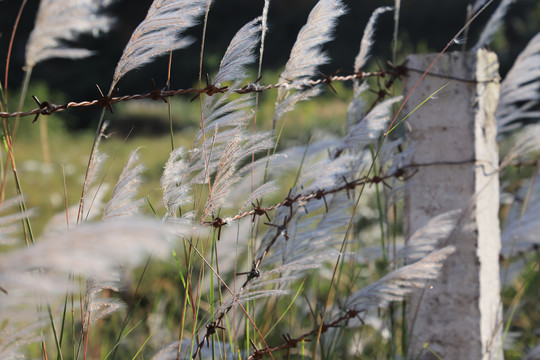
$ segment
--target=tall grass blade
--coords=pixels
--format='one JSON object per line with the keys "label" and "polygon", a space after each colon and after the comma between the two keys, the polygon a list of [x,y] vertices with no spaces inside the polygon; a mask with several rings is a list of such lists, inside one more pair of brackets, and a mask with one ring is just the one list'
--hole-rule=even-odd
{"label": "tall grass blade", "polygon": [[387,12],[395,9],[392,7],[378,7],[372,14],[367,24],[361,41],[360,50],[356,58],[355,57],[354,70],[355,72],[359,72],[366,64],[369,59],[369,54],[372,46],[374,42],[375,26],[379,16]]}
{"label": "tall grass blade", "polygon": [[135,201],[134,197],[137,193],[138,188],[141,181],[141,175],[144,169],[143,165],[137,164],[139,157],[137,153],[138,148],[131,153],[128,161],[121,174],[118,182],[114,189],[112,197],[105,208],[103,217],[103,221],[108,221],[124,217],[128,217],[136,215],[142,202],[141,199]]}
{"label": "tall grass blade", "polygon": [[86,34],[97,36],[104,32],[108,32],[112,24],[111,18],[102,12],[112,1],[96,0],[41,0],[34,28],[30,35],[26,48],[26,66],[33,67],[40,62],[52,58],[67,58],[76,59],[89,56],[94,53],[88,49],[68,47],[67,43],[75,41],[79,35]]}
{"label": "tall grass blade", "polygon": [[93,183],[97,174],[103,163],[107,157],[107,154],[100,153],[99,149],[99,145],[102,139],[108,137],[105,133],[107,128],[107,124],[106,122],[102,124],[101,128],[98,128],[98,133],[95,139],[89,159],[89,163],[88,163],[79,205],[77,219],[77,223],[85,221],[84,216],[84,211],[85,199],[90,187]]}
{"label": "tall grass blade", "polygon": [[165,166],[161,180],[161,186],[163,190],[163,201],[169,217],[178,217],[178,212],[181,206],[192,202],[191,190],[191,186],[184,181],[190,172],[187,161],[184,159],[185,153],[184,148],[178,148],[171,153]]}
{"label": "tall grass blade", "polygon": [[0,203],[0,212],[2,215],[0,218],[0,246],[11,245],[16,245],[18,242],[17,236],[19,235],[21,220],[23,220],[34,215],[36,211],[31,210],[21,213],[18,208],[14,214],[6,214],[6,212],[11,212],[13,208],[17,207],[20,203],[20,197],[16,197],[4,201]]}
{"label": "tall grass blade", "polygon": [[328,62],[329,58],[322,50],[323,45],[332,39],[332,33],[336,25],[338,17],[342,16],[345,12],[345,7],[341,0],[320,0],[315,6],[310,13],[306,24],[302,27],[292,48],[291,53],[284,70],[281,74],[279,79],[279,83],[289,83],[293,85],[300,84],[311,76],[315,75],[317,67]]}
{"label": "tall grass blade", "polygon": [[44,339],[39,333],[40,328],[46,324],[43,320],[35,320],[25,325],[15,324],[10,318],[9,314],[0,312],[0,320],[2,320],[2,324],[0,326],[0,359],[20,359],[25,358],[25,346],[40,342]]}
{"label": "tall grass blade", "polygon": [[538,181],[539,172],[537,171],[533,178],[531,186],[524,186],[518,193],[519,198],[525,201],[516,201],[516,203],[512,208],[507,217],[501,237],[501,255],[507,258],[520,254],[526,253],[538,247],[540,243],[538,235],[540,228],[540,220],[538,216],[540,209],[540,181]]}
{"label": "tall grass blade", "polygon": [[444,260],[455,250],[453,246],[449,246],[433,252],[422,259],[414,263],[393,271],[386,275],[381,279],[354,293],[350,296],[346,308],[361,311],[387,306],[391,302],[403,300],[405,296],[413,291],[423,288],[429,281],[437,278],[443,265]]}
{"label": "tall grass blade", "polygon": [[114,73],[111,90],[126,73],[147,63],[151,62],[154,57],[165,54],[171,51],[183,48],[192,43],[192,39],[180,36],[185,30],[196,24],[196,19],[204,13],[206,6],[206,0],[154,0],[145,18],[134,31],[128,43],[125,48]]}
{"label": "tall grass blade", "polygon": [[529,42],[526,47],[519,55],[516,59],[512,67],[504,79],[501,84],[500,96],[496,116],[498,129],[498,133],[502,133],[514,129],[518,126],[517,121],[521,120],[536,119],[540,118],[540,113],[538,106],[540,99],[540,33],[537,33]]}
{"label": "tall grass blade", "polygon": [[366,115],[362,115],[359,109],[349,108],[354,111],[356,116],[360,115],[359,119],[353,119],[353,113],[349,118],[347,133],[341,143],[337,148],[335,153],[340,153],[346,150],[357,148],[362,148],[375,141],[382,133],[385,129],[391,115],[393,105],[402,100],[402,96],[398,96],[386,100],[379,104]]}
{"label": "tall grass blade", "polygon": [[314,91],[294,97],[287,102],[284,101],[292,94],[289,89],[304,85],[309,78],[315,75],[318,66],[325,64],[329,61],[329,57],[323,52],[322,48],[324,44],[332,39],[332,33],[336,25],[338,17],[342,16],[346,12],[345,7],[341,0],[320,0],[315,6],[310,13],[307,21],[298,34],[296,41],[292,48],[291,53],[284,70],[279,77],[279,83],[286,84],[290,86],[283,86],[278,89],[276,105],[276,111],[273,122],[273,128],[275,128],[275,124],[286,111],[284,109],[292,109],[295,103],[318,94],[318,92]]}
{"label": "tall grass blade", "polygon": [[83,332],[87,332],[90,326],[98,320],[111,314],[125,307],[124,303],[118,299],[103,297],[103,292],[107,290],[115,292],[119,292],[121,288],[121,280],[119,272],[113,272],[105,278],[91,278],[87,280],[86,287],[84,310],[82,317],[83,321]]}
{"label": "tall grass blade", "polygon": [[432,252],[439,248],[443,241],[447,239],[458,223],[463,214],[462,210],[455,210],[446,212],[431,219],[426,225],[419,229],[408,239],[404,248],[400,250],[396,256],[396,260],[405,260],[409,263],[420,260]]}
{"label": "tall grass blade", "polygon": [[202,216],[202,218],[209,214],[214,213],[219,207],[224,206],[227,198],[237,183],[252,169],[262,165],[262,161],[267,159],[262,159],[255,162],[242,165],[242,162],[253,154],[262,152],[273,148],[274,144],[269,133],[258,133],[244,138],[243,134],[237,134],[229,143],[224,151],[217,169],[211,192],[207,200]]}
{"label": "tall grass blade", "polygon": [[255,51],[255,47],[259,40],[262,27],[260,16],[245,25],[238,31],[231,41],[221,61],[218,73],[212,82],[218,85],[226,81],[238,81],[246,78],[246,66],[252,63],[256,60]]}
{"label": "tall grass blade", "polygon": [[[515,0],[501,0],[499,5],[491,17],[488,21],[480,35],[478,42],[474,46],[470,51],[475,51],[489,44],[495,34],[499,29],[502,26],[504,18],[510,6]],[[480,8],[486,5],[481,4],[477,1],[474,8]]]}
{"label": "tall grass blade", "polygon": [[[165,228],[160,222],[143,219],[133,219],[121,220],[112,222],[95,224],[83,224],[72,230],[51,234],[39,241],[32,247],[14,250],[0,255],[0,283],[9,292],[13,291],[13,295],[5,298],[0,305],[0,310],[4,310],[8,306],[33,302],[34,297],[25,297],[30,292],[37,291],[52,296],[61,295],[63,300],[66,290],[72,289],[73,285],[68,275],[72,273],[76,275],[106,278],[121,265],[129,267],[139,265],[150,254],[162,257],[168,254],[170,247],[166,239]],[[47,270],[36,273],[36,269]]]}

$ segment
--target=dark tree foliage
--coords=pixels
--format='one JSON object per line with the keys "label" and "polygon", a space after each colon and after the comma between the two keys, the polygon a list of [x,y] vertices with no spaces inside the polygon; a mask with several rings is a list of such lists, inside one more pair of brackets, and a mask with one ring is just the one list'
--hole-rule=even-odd
{"label": "dark tree foliage", "polygon": [[[107,88],[115,65],[134,28],[145,16],[151,1],[116,0],[110,9],[116,19],[116,23],[112,31],[99,38],[85,36],[80,39],[81,45],[96,52],[95,56],[81,60],[51,59],[39,64],[33,71],[33,81],[43,80],[54,90],[69,94],[69,100],[77,101],[91,99],[97,96],[94,84]],[[419,51],[439,51],[465,22],[467,0],[444,1],[410,0],[402,4],[399,30],[401,54]],[[264,61],[264,69],[278,71],[286,61],[298,31],[304,23],[316,0],[272,0],[269,14],[269,30]],[[205,70],[212,75],[218,67],[220,56],[226,48],[229,40],[243,24],[259,15],[264,1],[246,0],[215,0],[209,21],[206,43]],[[346,72],[352,69],[350,59],[354,57],[364,26],[375,7],[394,4],[392,0],[376,1],[347,0],[348,14],[342,18],[336,30],[336,40],[327,47],[333,61],[321,69],[331,74],[338,70]],[[494,43],[500,56],[502,76],[508,70],[516,56],[537,31],[537,25],[540,21],[540,4],[533,0],[523,0],[513,4],[508,15],[501,40]],[[30,0],[25,7],[15,38],[10,66],[10,86],[19,87],[22,80],[25,48],[26,42],[35,20],[38,2]],[[145,92],[151,90],[151,78],[159,88],[166,85],[168,57],[163,57],[126,77],[119,85],[119,90],[128,89],[132,92]],[[172,87],[189,87],[198,80],[198,58],[200,50],[199,45],[193,45],[175,54],[173,60]],[[9,40],[21,1],[0,1],[0,12],[4,19],[0,24],[0,64],[2,84]],[[392,15],[384,15],[379,22],[377,38],[373,53],[382,62],[391,59]],[[85,111],[69,124],[70,128],[93,128],[96,115]],[[467,40],[474,42],[483,25],[497,5],[497,1],[472,27]],[[201,27],[195,27],[189,34],[196,38],[195,44],[200,44]]]}

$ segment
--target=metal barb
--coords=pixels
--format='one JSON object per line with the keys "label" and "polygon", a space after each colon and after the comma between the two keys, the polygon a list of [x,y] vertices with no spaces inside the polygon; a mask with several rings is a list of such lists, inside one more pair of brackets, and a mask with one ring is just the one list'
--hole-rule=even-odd
{"label": "metal barb", "polygon": [[324,189],[318,189],[315,195],[315,199],[320,200],[322,198],[324,201],[325,206],[326,210],[327,213],[329,210],[327,202],[325,195]]}
{"label": "metal barb", "polygon": [[114,111],[111,103],[112,97],[113,96],[104,95],[104,94],[98,84],[95,84],[96,87],[101,97],[98,101],[97,104],[101,107],[106,107],[111,111],[109,112],[114,113]]}
{"label": "metal barb", "polygon": [[255,220],[256,216],[260,216],[264,215],[267,217],[268,221],[272,221],[271,220],[267,212],[267,210],[263,209],[261,205],[260,199],[257,199],[257,205],[256,205],[252,202],[253,209],[252,224]]}
{"label": "metal barb", "polygon": [[221,227],[227,224],[228,223],[221,218],[219,217],[215,217],[210,221],[204,222],[204,224],[208,224],[218,229],[218,241],[220,240],[221,234]]}
{"label": "metal barb", "polygon": [[38,98],[36,96],[32,95],[32,97],[39,107],[39,112],[37,112],[33,122],[34,124],[38,119],[39,115],[50,115],[56,111],[57,111],[57,106],[46,101],[44,102],[40,102]]}
{"label": "metal barb", "polygon": [[153,78],[151,79],[152,85],[152,89],[153,89],[149,94],[149,98],[150,98],[155,101],[159,100],[159,99],[163,100],[163,102],[167,103],[167,101],[164,96],[165,96],[163,93],[163,89],[158,89],[156,86],[154,79]]}
{"label": "metal barb", "polygon": [[340,71],[339,69],[332,75],[327,75],[319,71],[319,75],[321,75],[322,79],[321,78],[321,83],[323,83],[329,86],[332,91],[336,94],[338,94],[338,92],[334,86],[333,87],[332,83],[337,75]]}
{"label": "metal barb", "polygon": [[270,223],[266,223],[266,221],[264,224],[269,226],[276,227],[278,232],[278,234],[283,235],[286,241],[288,241],[290,237],[289,237],[286,226],[288,222],[287,216],[285,216],[284,220],[282,225],[278,225]]}

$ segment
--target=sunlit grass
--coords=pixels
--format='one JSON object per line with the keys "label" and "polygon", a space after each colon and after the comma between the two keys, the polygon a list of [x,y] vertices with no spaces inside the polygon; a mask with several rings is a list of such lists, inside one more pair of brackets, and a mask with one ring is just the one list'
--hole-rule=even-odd
{"label": "sunlit grass", "polygon": [[[31,219],[34,229],[38,235],[53,215],[65,211],[64,181],[63,177],[65,173],[67,200],[69,206],[77,204],[80,198],[83,181],[94,134],[90,132],[71,134],[59,131],[50,134],[51,155],[52,163],[48,167],[43,161],[41,154],[41,146],[38,139],[31,137],[27,138],[20,136],[15,145],[18,169],[28,207],[37,209],[39,215]],[[151,203],[159,206],[161,202],[161,191],[159,187],[159,181],[163,167],[171,150],[169,136],[165,135],[153,137],[136,136],[123,139],[113,135],[103,142],[100,150],[109,156],[100,173],[98,183],[108,184],[110,194],[132,150],[140,147],[141,162],[146,168],[144,174],[145,180],[141,186],[140,197],[148,198]],[[7,198],[14,195],[13,177],[8,175],[7,179]],[[180,133],[175,139],[179,145],[188,144],[186,135]]]}
{"label": "sunlit grass", "polygon": [[[64,175],[66,182],[67,203],[70,207],[78,203],[94,135],[94,131],[67,132],[63,124],[77,114],[71,109],[62,114],[48,117],[49,139],[52,163],[48,165],[44,164],[39,136],[39,122],[44,120],[40,116],[35,124],[31,118],[21,119],[15,144],[17,166],[28,207],[36,209],[39,215],[32,219],[33,229],[39,236],[53,215],[65,212]],[[115,113],[105,116],[109,121],[109,137],[102,142],[100,149],[108,158],[100,173],[99,182],[106,185],[110,194],[132,150],[140,147],[141,163],[145,166],[144,178],[139,195],[151,203],[154,208],[163,212],[159,180],[171,150],[170,137],[168,131],[167,106],[163,101],[144,101],[115,104]],[[330,92],[321,96],[320,101],[300,103],[295,111],[287,115],[278,127],[283,126],[279,148],[304,143],[312,136],[343,134],[344,129],[343,120],[346,115],[351,89],[337,83],[338,94]],[[175,147],[183,146],[188,150],[192,145],[200,117],[198,109],[189,97],[175,97],[172,102]],[[270,128],[274,105],[274,94],[263,94],[259,107],[259,128]],[[39,84],[30,90],[44,99],[51,99],[59,103],[66,100],[64,94],[53,95],[46,86]],[[8,176],[6,196],[10,197],[15,195],[12,176]],[[27,101],[24,106],[31,107],[31,103]],[[151,213],[149,206],[144,206],[146,210]]]}

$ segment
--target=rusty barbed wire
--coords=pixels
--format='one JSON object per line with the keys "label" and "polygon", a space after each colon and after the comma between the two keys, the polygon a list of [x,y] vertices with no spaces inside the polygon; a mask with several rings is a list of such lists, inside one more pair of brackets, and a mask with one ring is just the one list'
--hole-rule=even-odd
{"label": "rusty barbed wire", "polygon": [[[293,218],[293,205],[298,204],[296,210],[300,210],[305,203],[314,199],[319,200],[324,200],[326,209],[328,211],[325,196],[344,191],[354,190],[356,187],[368,184],[374,184],[383,183],[392,178],[396,178],[402,181],[406,181],[416,174],[416,171],[407,174],[405,169],[399,169],[389,174],[383,176],[365,177],[350,181],[343,177],[344,184],[330,189],[321,189],[293,196],[291,190],[283,201],[267,207],[262,207],[260,203],[254,204],[252,210],[243,212],[231,218],[213,218],[212,221],[203,222],[203,225],[210,226],[217,228],[218,234],[218,239],[221,232],[221,227],[233,221],[239,220],[252,215],[252,221],[257,216],[264,216],[268,217],[268,211],[276,210],[281,207],[290,207],[290,214],[284,218],[282,224],[265,223],[265,225],[276,228],[276,233],[270,240],[263,251],[253,263],[251,269],[246,272],[237,273],[236,275],[246,275],[246,279],[234,295],[235,299],[239,299],[244,291],[251,282],[261,276],[260,267],[265,258],[281,235],[287,240],[289,239],[287,227]],[[197,346],[193,355],[192,360],[196,358],[204,344],[209,342],[209,338],[216,333],[216,329],[223,329],[222,324],[226,314],[231,310],[234,305],[234,301],[225,307],[215,315],[215,320],[206,325],[206,331],[202,339],[197,341]],[[297,339],[285,338],[286,342],[283,344],[273,348],[261,349],[256,348],[250,359],[258,359],[266,353],[286,348],[295,347],[298,342],[303,340],[307,337],[313,335],[314,331],[318,333],[318,328],[311,332],[303,335]],[[357,316],[358,312],[350,310],[342,317],[331,323],[323,325],[323,332],[344,320]]]}
{"label": "rusty barbed wire", "polygon": [[[274,346],[274,347],[258,349],[252,344],[255,350],[248,358],[248,360],[253,360],[262,359],[264,355],[268,354],[268,353],[286,349],[296,348],[299,342],[306,341],[311,341],[310,337],[319,333],[319,327],[296,338],[292,338],[289,334],[282,334],[284,341],[281,345]],[[361,323],[363,323],[363,319],[359,315],[365,311],[352,309],[350,310],[346,310],[344,315],[343,315],[329,323],[323,323],[321,333],[326,333],[329,329],[342,326],[341,322],[346,322],[354,318],[358,318]]]}
{"label": "rusty barbed wire", "polygon": [[45,116],[75,108],[106,107],[112,111],[112,105],[120,102],[143,99],[162,100],[178,95],[187,94],[191,94],[196,95],[192,100],[203,94],[210,96],[229,91],[241,94],[260,92],[278,88],[283,88],[293,90],[300,90],[316,86],[322,84],[328,85],[331,89],[335,90],[332,85],[333,82],[342,82],[373,77],[384,77],[389,76],[393,79],[400,77],[405,73],[404,65],[394,66],[388,62],[389,70],[382,69],[374,72],[360,72],[347,75],[336,75],[330,76],[322,74],[320,79],[307,80],[298,84],[293,84],[289,82],[265,85],[260,85],[258,82],[250,83],[241,88],[231,89],[227,86],[219,87],[209,82],[207,77],[207,86],[203,88],[192,88],[172,90],[157,89],[153,83],[153,90],[147,93],[130,95],[118,96],[104,95],[96,84],[100,97],[91,101],[70,102],[63,104],[56,104],[46,101],[41,102],[33,95],[38,107],[28,111],[14,112],[0,112],[0,118],[4,118],[25,117],[34,116],[34,123],[38,118],[40,114]]}
{"label": "rusty barbed wire", "polygon": [[[291,197],[291,193],[282,201],[276,204],[266,207],[262,207],[259,205],[248,211],[242,212],[231,218],[221,219],[224,221],[235,221],[250,216],[260,216],[264,215],[268,212],[284,206],[291,207],[293,203],[299,202],[304,203],[313,199],[324,200],[324,196],[333,194],[344,190],[348,191],[365,184],[371,184],[382,183],[388,186],[385,181],[391,178],[398,178],[404,181],[409,179],[409,178],[416,173],[413,171],[411,175],[405,176],[405,169],[399,169],[392,173],[384,176],[376,176],[369,178],[364,177],[349,182],[343,177],[344,184],[334,188],[328,189],[319,189],[312,192],[296,195],[295,197]],[[206,225],[212,225],[212,222],[207,222]]]}

